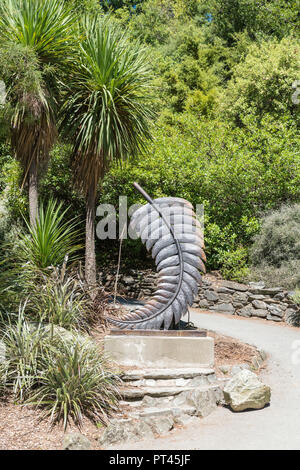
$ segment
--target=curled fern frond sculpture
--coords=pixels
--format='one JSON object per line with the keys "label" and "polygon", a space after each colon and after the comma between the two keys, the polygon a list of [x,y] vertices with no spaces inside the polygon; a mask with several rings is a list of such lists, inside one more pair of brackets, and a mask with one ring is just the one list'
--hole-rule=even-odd
{"label": "curled fern frond sculpture", "polygon": [[195,215],[192,204],[182,198],[165,197],[152,200],[148,194],[136,183],[134,185],[149,203],[135,211],[131,218],[129,229],[137,234],[150,252],[155,260],[158,273],[158,285],[153,298],[144,305],[126,315],[123,319],[117,320],[109,318],[108,320],[122,329],[169,329],[178,324],[182,316],[186,314],[198,291],[198,285],[201,281],[200,271],[205,272],[205,259],[203,235],[200,224]]}

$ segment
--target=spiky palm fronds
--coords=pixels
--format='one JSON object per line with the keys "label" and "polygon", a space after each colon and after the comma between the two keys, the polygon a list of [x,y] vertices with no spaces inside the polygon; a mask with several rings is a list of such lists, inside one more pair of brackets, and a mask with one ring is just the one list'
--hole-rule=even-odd
{"label": "spiky palm fronds", "polygon": [[[70,54],[73,30],[74,17],[61,0],[3,0],[0,5],[0,39],[2,47],[9,57],[8,67],[4,66],[1,71],[7,86],[7,99],[11,106],[12,112],[11,118],[12,138],[12,144],[17,158],[21,163],[24,173],[24,182],[28,182],[36,193],[39,173],[43,165],[46,165],[57,134],[56,127],[56,117],[59,95],[59,82],[66,63]],[[9,54],[13,51],[12,58]]]}
{"label": "spiky palm fronds", "polygon": [[77,242],[80,237],[79,221],[75,219],[70,220],[66,219],[67,209],[62,209],[62,203],[58,203],[54,200],[50,199],[45,207],[42,204],[39,209],[39,215],[35,225],[33,227],[27,222],[28,233],[21,234],[18,249],[20,260],[32,265],[34,269],[38,269],[43,270],[49,267],[54,266],[62,265],[66,255],[68,255],[69,259],[74,259],[75,253],[83,247]]}
{"label": "spiky palm fronds", "polygon": [[95,236],[94,232],[95,204],[97,185],[112,160],[125,158],[133,155],[144,146],[145,139],[150,137],[149,122],[153,115],[149,101],[149,90],[152,77],[145,53],[139,45],[130,43],[129,38],[106,17],[94,20],[87,17],[79,27],[79,33],[82,38],[80,42],[70,86],[66,93],[66,99],[63,109],[64,117],[61,128],[73,143],[72,159],[75,182],[87,197],[85,277],[89,285],[96,285]]}
{"label": "spiky palm fronds", "polygon": [[68,91],[63,111],[65,117],[61,125],[62,131],[73,141],[73,163],[75,179],[80,188],[86,193],[92,185],[95,189],[98,182],[113,159],[122,159],[135,154],[137,150],[143,147],[146,139],[150,137],[149,122],[153,115],[149,102],[150,89],[152,76],[144,50],[137,44],[131,44],[126,34],[115,26],[109,18],[104,17],[100,20],[92,20],[86,17],[81,26],[81,34],[83,38],[80,45],[71,86]]}

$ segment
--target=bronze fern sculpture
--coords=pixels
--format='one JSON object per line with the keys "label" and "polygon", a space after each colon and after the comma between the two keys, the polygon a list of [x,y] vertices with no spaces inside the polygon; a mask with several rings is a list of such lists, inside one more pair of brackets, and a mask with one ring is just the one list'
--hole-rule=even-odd
{"label": "bronze fern sculpture", "polygon": [[198,285],[201,281],[200,271],[205,272],[205,259],[203,236],[200,224],[196,218],[192,204],[182,198],[165,197],[152,200],[148,194],[135,182],[135,186],[149,203],[135,211],[131,218],[130,229],[138,235],[146,246],[147,250],[151,252],[156,264],[158,273],[158,283],[157,288],[152,299],[143,306],[131,312],[122,319],[118,320],[109,318],[108,320],[122,329],[169,329],[178,324],[180,320],[188,311],[188,306],[192,305],[194,297],[198,291]]}

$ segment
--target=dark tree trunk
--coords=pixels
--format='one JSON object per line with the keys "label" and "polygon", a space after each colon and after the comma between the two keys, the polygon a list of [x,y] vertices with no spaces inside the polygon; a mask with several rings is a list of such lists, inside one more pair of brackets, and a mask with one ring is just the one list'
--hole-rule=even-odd
{"label": "dark tree trunk", "polygon": [[30,221],[31,227],[35,225],[38,212],[38,174],[36,162],[32,162],[29,171],[28,176],[29,204],[29,209]]}
{"label": "dark tree trunk", "polygon": [[85,277],[87,282],[90,287],[96,286],[96,266],[95,243],[95,194],[96,192],[94,188],[90,187],[87,195],[86,208],[86,233],[85,256]]}

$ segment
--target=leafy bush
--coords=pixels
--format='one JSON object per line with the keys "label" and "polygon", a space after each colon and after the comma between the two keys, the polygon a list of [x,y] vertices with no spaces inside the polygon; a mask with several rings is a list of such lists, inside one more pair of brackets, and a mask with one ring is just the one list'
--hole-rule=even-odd
{"label": "leafy bush", "polygon": [[288,206],[286,205],[268,215],[263,219],[260,231],[255,238],[251,251],[251,257],[252,263],[257,266],[263,263],[279,268],[285,262],[292,260],[300,260],[300,204],[297,204]]}
{"label": "leafy bush", "polygon": [[254,242],[250,250],[250,261],[252,265],[249,275],[249,279],[263,279],[269,286],[281,286],[290,289],[300,286],[300,204],[284,205],[279,209],[270,213],[263,218],[261,222],[261,228],[258,234],[254,238]]}
{"label": "leafy bush", "polygon": [[267,264],[263,262],[255,267],[250,265],[246,279],[249,281],[258,281],[263,280],[267,286],[274,287],[282,287],[291,290],[295,289],[296,286],[300,286],[300,260],[290,260],[281,264],[279,268],[272,265]]}
{"label": "leafy bush", "polygon": [[52,422],[63,420],[65,428],[72,419],[76,424],[81,425],[83,414],[95,420],[105,421],[110,412],[116,407],[118,399],[118,380],[116,375],[112,373],[104,357],[90,340],[74,334],[63,334],[54,327],[46,328],[47,325],[40,323],[30,323],[24,318],[24,308],[19,311],[17,323],[11,323],[2,328],[1,338],[6,348],[6,359],[0,368],[0,382],[7,395],[9,392],[17,402],[31,404],[43,408],[46,414],[50,416]]}
{"label": "leafy bush", "polygon": [[[225,261],[223,273],[227,276],[241,277],[246,274],[245,267],[248,260],[248,250],[254,235],[259,230],[261,213],[287,201],[299,200],[300,176],[299,135],[294,125],[265,119],[259,127],[255,122],[250,122],[247,129],[234,129],[218,121],[200,121],[190,114],[185,114],[179,117],[164,115],[155,131],[153,143],[149,147],[146,155],[140,155],[136,161],[122,166],[114,166],[103,182],[103,190],[100,202],[111,203],[118,209],[118,197],[125,194],[128,198],[128,206],[135,203],[144,203],[143,198],[133,189],[132,182],[137,181],[154,197],[173,196],[182,197],[196,204],[204,204],[205,224],[204,230],[208,269],[220,269]],[[136,257],[140,243],[129,240],[124,243],[123,256],[132,257],[132,263],[136,264]],[[103,241],[98,241],[100,260],[105,246]]]}
{"label": "leafy bush", "polygon": [[299,304],[300,306],[300,289],[298,288],[297,288],[292,296],[292,299],[295,304]]}
{"label": "leafy bush", "polygon": [[233,71],[233,76],[228,84],[228,88],[224,91],[223,104],[225,115],[238,124],[245,121],[248,116],[256,116],[259,120],[268,114],[280,119],[284,116],[299,122],[300,115],[292,100],[292,83],[299,79],[300,59],[300,43],[293,37],[288,37],[279,42],[272,40],[265,41],[261,44],[254,43],[249,47],[248,52],[244,61],[236,65]]}

